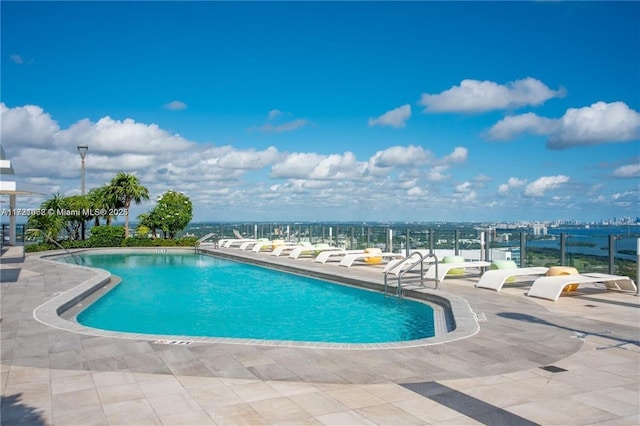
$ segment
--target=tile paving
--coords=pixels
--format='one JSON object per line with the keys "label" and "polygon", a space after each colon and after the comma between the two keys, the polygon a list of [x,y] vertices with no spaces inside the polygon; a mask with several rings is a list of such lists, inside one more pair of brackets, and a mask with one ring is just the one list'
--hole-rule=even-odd
{"label": "tile paving", "polygon": [[[113,334],[79,330],[76,325],[48,312],[49,307],[75,296],[78,286],[99,282],[105,278],[96,271],[52,262],[32,255],[22,258],[20,248],[2,251],[1,347],[2,424],[88,425],[154,424],[177,425],[237,424],[391,424],[395,425],[462,424],[636,425],[640,423],[640,298],[629,294],[588,288],[554,302],[525,297],[527,283],[512,285],[498,293],[472,287],[477,278],[446,279],[440,289],[424,291],[453,298],[459,329],[437,344],[383,349],[300,347],[199,340],[188,346],[154,344],[155,339],[142,336],[123,338]],[[319,265],[306,260],[281,259],[253,253],[247,261],[276,263],[279,268],[303,268],[315,274],[329,274],[381,285],[381,270],[367,266],[343,268],[335,264]],[[478,323],[469,312],[482,314]]]}

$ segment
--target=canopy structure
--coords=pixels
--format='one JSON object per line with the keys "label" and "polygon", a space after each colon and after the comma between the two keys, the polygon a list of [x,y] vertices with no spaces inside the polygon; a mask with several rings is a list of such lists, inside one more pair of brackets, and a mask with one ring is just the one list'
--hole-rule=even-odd
{"label": "canopy structure", "polygon": [[5,151],[0,144],[0,195],[9,195],[9,209],[3,209],[2,214],[9,216],[9,238],[8,245],[16,245],[16,218],[17,214],[16,199],[18,195],[27,195],[42,194],[25,185],[17,183],[12,177],[15,173],[12,164],[6,157]]}

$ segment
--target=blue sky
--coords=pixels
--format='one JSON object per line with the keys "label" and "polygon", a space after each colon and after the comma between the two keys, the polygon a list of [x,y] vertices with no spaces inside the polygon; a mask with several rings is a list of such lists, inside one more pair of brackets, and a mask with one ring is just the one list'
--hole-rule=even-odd
{"label": "blue sky", "polygon": [[21,198],[18,207],[37,207],[50,193],[79,194],[80,162],[76,144],[87,143],[87,189],[105,183],[119,170],[136,174],[153,195],[152,200],[132,210],[134,215],[152,208],[156,196],[171,188],[188,194],[195,204],[195,220],[499,221],[572,219],[590,221],[623,216],[637,217],[640,212],[640,3],[636,2],[133,2],[1,2],[1,140],[20,181],[37,186],[46,195]]}

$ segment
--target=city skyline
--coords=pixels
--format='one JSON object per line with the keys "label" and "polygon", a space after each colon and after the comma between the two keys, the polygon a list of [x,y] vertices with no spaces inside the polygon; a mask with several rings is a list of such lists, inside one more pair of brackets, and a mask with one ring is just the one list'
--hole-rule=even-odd
{"label": "city skyline", "polygon": [[86,143],[86,189],[106,184],[119,170],[136,174],[150,191],[152,200],[132,209],[132,219],[153,207],[156,196],[170,189],[186,193],[194,203],[194,221],[344,221],[495,222],[569,220],[597,222],[605,218],[638,216],[640,201],[640,35],[638,2],[173,2],[2,2],[1,141],[20,181],[39,188],[45,194],[18,198],[18,208],[35,208],[53,193],[80,194],[80,159],[76,147]]}

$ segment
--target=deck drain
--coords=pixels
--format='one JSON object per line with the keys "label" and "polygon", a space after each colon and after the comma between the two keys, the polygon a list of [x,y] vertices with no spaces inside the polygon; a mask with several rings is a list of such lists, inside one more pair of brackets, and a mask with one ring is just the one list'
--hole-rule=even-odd
{"label": "deck drain", "polygon": [[583,306],[593,308],[597,307],[597,305],[587,304]]}
{"label": "deck drain", "polygon": [[192,341],[184,340],[157,340],[153,342],[154,344],[173,345],[189,345],[193,342]]}
{"label": "deck drain", "polygon": [[485,314],[483,313],[474,313],[475,317],[478,322],[487,322],[487,319]]}
{"label": "deck drain", "polygon": [[566,369],[552,365],[550,365],[548,366],[540,367],[541,369],[554,373],[569,371]]}

